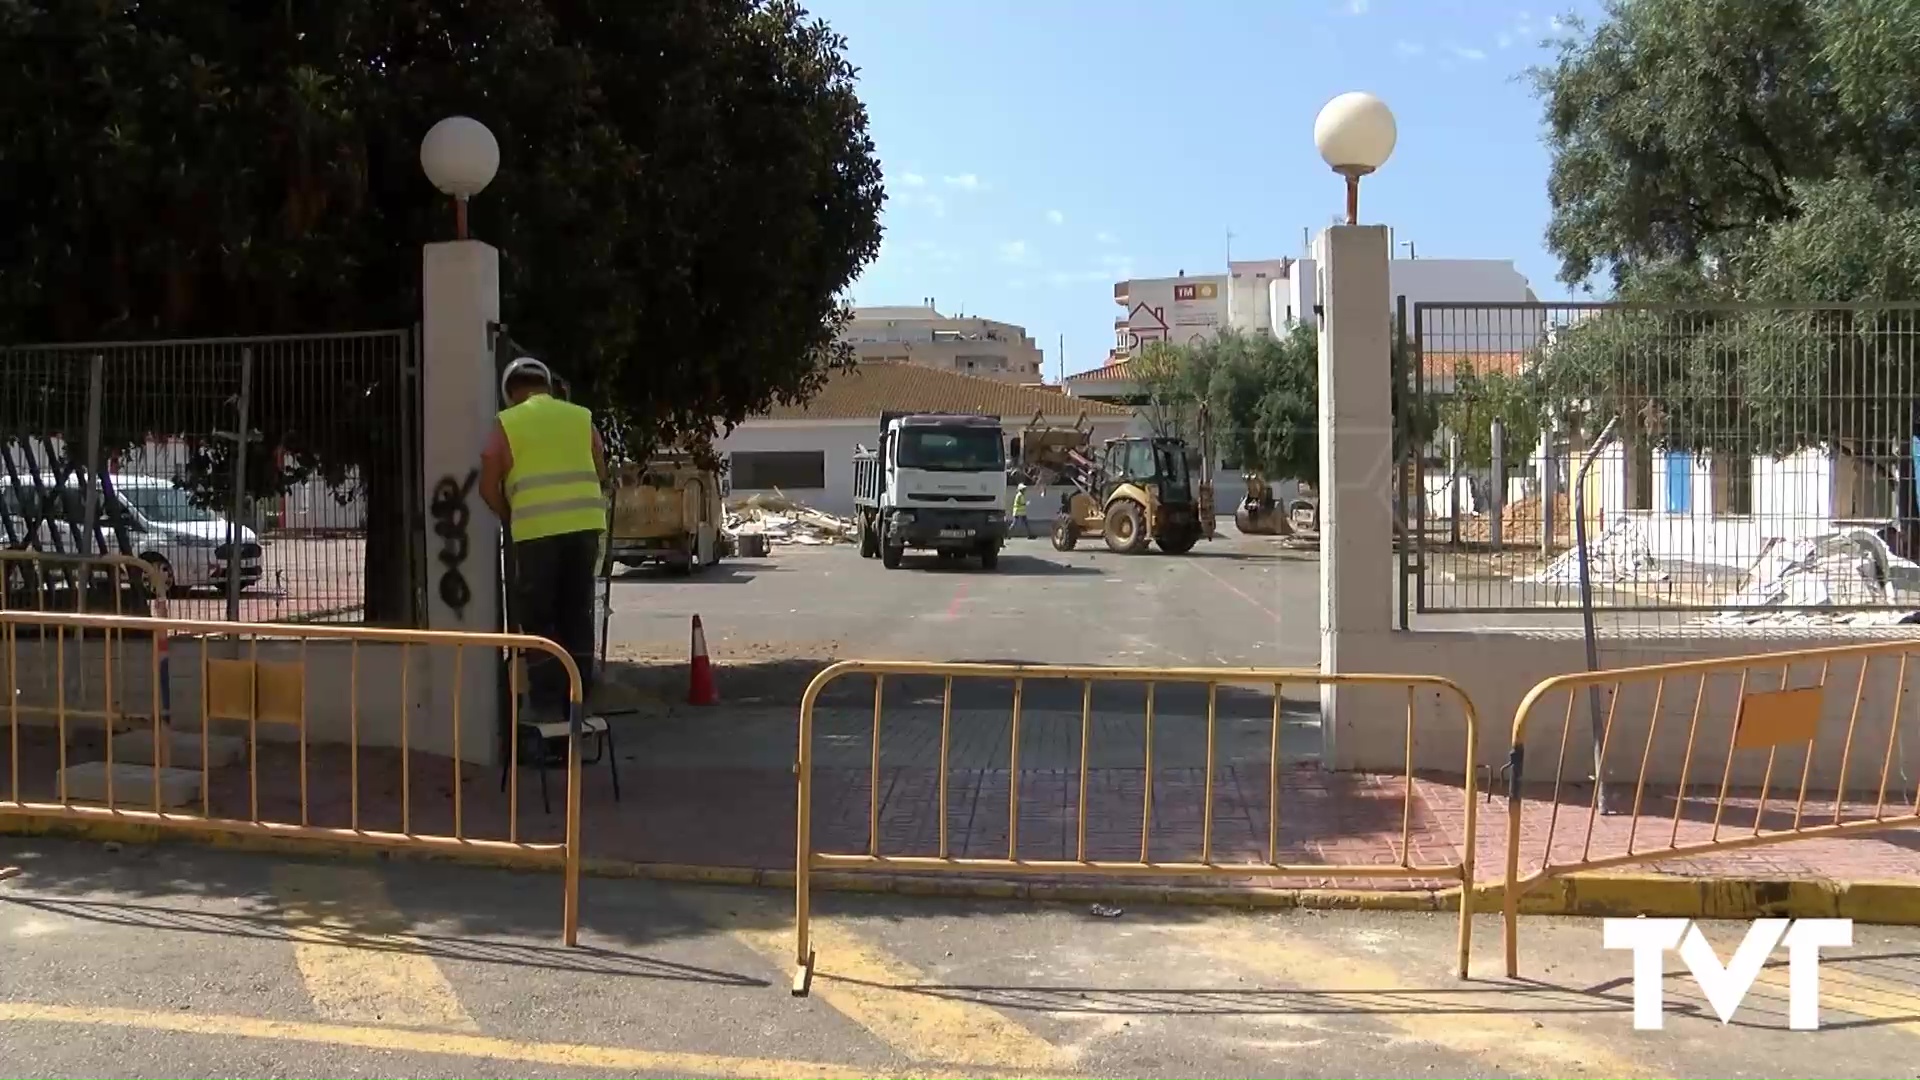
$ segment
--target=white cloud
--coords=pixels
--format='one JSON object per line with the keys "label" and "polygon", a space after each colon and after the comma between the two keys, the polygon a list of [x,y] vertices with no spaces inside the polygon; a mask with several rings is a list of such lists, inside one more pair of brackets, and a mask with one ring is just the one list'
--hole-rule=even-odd
{"label": "white cloud", "polygon": [[1476,48],[1453,46],[1450,50],[1452,54],[1460,59],[1471,62],[1478,62],[1486,60],[1488,54],[1483,50]]}
{"label": "white cloud", "polygon": [[1404,40],[1399,40],[1394,43],[1395,52],[1399,55],[1405,57],[1417,56],[1423,54],[1426,50],[1425,46],[1421,43]]}
{"label": "white cloud", "polygon": [[1366,15],[1370,7],[1370,0],[1347,0],[1346,6],[1348,13],[1354,16]]}
{"label": "white cloud", "polygon": [[1566,23],[1558,16],[1551,16],[1548,21],[1548,28],[1550,32],[1558,33],[1568,28]]}
{"label": "white cloud", "polygon": [[1008,263],[1017,264],[1026,262],[1029,252],[1028,246],[1024,240],[1014,240],[1004,242],[999,245],[999,253],[1001,260]]}
{"label": "white cloud", "polygon": [[1500,33],[1497,38],[1497,46],[1501,49],[1506,49],[1511,47],[1514,42],[1514,38],[1512,34],[1506,33]]}
{"label": "white cloud", "polygon": [[943,181],[947,186],[966,191],[978,191],[983,189],[985,185],[977,175],[969,172],[963,174],[944,176]]}
{"label": "white cloud", "polygon": [[1118,240],[1114,234],[1108,231],[1103,230],[1095,234],[1095,240],[1099,243],[1106,245],[1116,244]]}
{"label": "white cloud", "polygon": [[897,177],[902,186],[914,188],[924,187],[927,182],[926,176],[912,172],[904,172]]}
{"label": "white cloud", "polygon": [[1049,223],[1056,226],[1063,225],[1065,220],[1064,215],[1059,209],[1051,209],[1046,212],[1046,217]]}
{"label": "white cloud", "polygon": [[947,208],[946,200],[942,196],[928,192],[907,190],[893,194],[889,198],[889,205],[907,208],[922,208],[937,218],[945,216]]}

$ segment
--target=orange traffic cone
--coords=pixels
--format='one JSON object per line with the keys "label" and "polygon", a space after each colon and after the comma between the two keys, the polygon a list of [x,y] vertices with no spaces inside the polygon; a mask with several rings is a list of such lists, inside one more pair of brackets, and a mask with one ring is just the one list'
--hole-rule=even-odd
{"label": "orange traffic cone", "polygon": [[697,614],[692,617],[690,680],[688,699],[690,705],[701,706],[717,704],[718,696],[708,652],[702,622]]}

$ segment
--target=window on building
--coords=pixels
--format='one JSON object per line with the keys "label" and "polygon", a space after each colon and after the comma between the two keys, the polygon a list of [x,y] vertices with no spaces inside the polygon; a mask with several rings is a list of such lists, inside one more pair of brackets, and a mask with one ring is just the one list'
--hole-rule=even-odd
{"label": "window on building", "polygon": [[1748,515],[1754,513],[1754,494],[1755,480],[1752,456],[1747,455],[1716,455],[1712,463],[1714,510],[1715,514]]}
{"label": "window on building", "polygon": [[736,451],[730,455],[730,473],[734,489],[763,490],[778,488],[785,490],[817,490],[826,488],[824,451]]}

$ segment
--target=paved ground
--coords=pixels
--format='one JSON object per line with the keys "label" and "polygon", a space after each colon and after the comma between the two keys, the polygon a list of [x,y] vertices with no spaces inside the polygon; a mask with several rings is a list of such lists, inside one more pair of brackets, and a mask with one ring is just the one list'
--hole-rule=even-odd
{"label": "paved ground", "polygon": [[[1312,624],[1276,615],[1310,608],[1317,565],[1270,542],[1237,538],[1204,546],[1191,557],[1117,557],[1102,550],[1059,555],[1042,542],[1018,543],[998,575],[928,566],[889,572],[847,548],[781,548],[771,560],[726,563],[701,579],[633,575],[615,587],[617,662],[607,700],[636,710],[613,716],[622,781],[619,800],[605,764],[587,770],[585,848],[591,857],[785,870],[792,868],[797,702],[807,681],[836,656],[1313,666]],[[958,856],[1005,857],[1016,776],[1020,857],[1068,859],[1082,855],[1081,757],[1085,754],[1085,856],[1137,860],[1148,784],[1145,690],[1136,684],[1097,687],[1083,719],[1080,684],[1033,682],[1024,687],[1016,774],[1010,684],[958,679],[945,728],[941,680],[888,679],[876,775],[870,677],[830,685],[816,714],[814,840],[819,851],[865,853],[876,816],[882,853],[934,855],[943,841],[941,742],[946,742],[944,842]],[[1213,810],[1213,857],[1221,863],[1279,861],[1329,868],[1288,884],[1354,886],[1334,868],[1355,863],[1455,864],[1464,854],[1465,804],[1459,788],[1429,780],[1322,773],[1311,765],[1320,743],[1311,687],[1282,687],[1278,768],[1273,768],[1274,702],[1271,686],[1226,687],[1217,696],[1210,800],[1205,693],[1168,685],[1155,698],[1150,855],[1159,861],[1200,858],[1208,806]],[[466,838],[556,840],[561,816],[542,809],[538,775],[521,771],[517,824],[498,773],[415,752],[405,773],[394,751],[362,750],[358,809],[347,781],[357,770],[344,747],[312,747],[304,786],[295,747],[268,743],[260,751],[259,814],[264,820],[452,834],[456,774]],[[1821,840],[1655,864],[1654,870],[1725,876],[1920,879],[1920,856],[1909,830],[1850,840]],[[1531,791],[1522,844],[1522,868],[1537,867],[1550,846],[1560,862],[1626,851],[1630,825],[1624,816],[1597,820],[1589,849],[1585,789],[1569,787],[1557,814]],[[1634,848],[1643,851],[1710,836],[1713,811],[1704,799],[1676,808],[1665,793],[1649,792]],[[684,627],[697,609],[708,624],[724,705],[706,710],[685,707]],[[50,730],[25,728],[19,744],[22,797],[53,802],[59,752]],[[1498,794],[1481,805],[1478,879],[1497,881],[1505,868],[1507,804]],[[216,772],[210,808],[216,816],[250,818],[255,797],[240,766]],[[67,746],[67,761],[99,760],[104,751],[81,733]],[[1723,823],[1730,835],[1752,825],[1751,806],[1734,805]],[[1435,887],[1440,878],[1410,874],[1392,887]],[[1788,801],[1775,792],[1770,819],[1780,818]],[[1872,806],[1847,806],[1846,817],[1870,816]],[[11,743],[0,739],[0,763],[12,758]],[[1904,780],[1889,803],[1911,799]]]}
{"label": "paved ground", "polygon": [[615,585],[611,638],[626,656],[685,659],[690,616],[701,614],[715,658],[728,664],[728,700],[741,701],[787,692],[830,657],[1118,664],[1298,667],[1318,664],[1318,563],[1312,553],[1284,550],[1271,540],[1233,536],[1230,526],[1220,539],[1202,542],[1191,555],[1122,557],[1095,546],[1060,554],[1046,540],[1012,540],[995,573],[912,557],[901,570],[887,571],[875,560],[861,560],[852,546],[780,547],[766,560],[727,560],[698,577],[680,579],[639,570]]}
{"label": "paved ground", "polygon": [[[1446,916],[1289,912],[1256,915],[1145,908],[1097,919],[1078,907],[975,904],[821,895],[814,932],[820,967],[810,999],[789,997],[790,899],[777,893],[587,881],[581,949],[558,945],[558,879],[404,863],[311,864],[180,847],[111,849],[83,844],[0,842],[0,860],[24,871],[0,886],[0,928],[9,976],[0,983],[0,1059],[14,1076],[656,1076],[991,1075],[1180,1076],[1911,1076],[1920,1030],[1920,931],[1857,927],[1854,947],[1830,952],[1822,967],[1822,1031],[1786,1030],[1784,953],[1776,956],[1728,1028],[1715,1020],[1677,957],[1667,965],[1665,1031],[1632,1031],[1628,957],[1600,949],[1600,927],[1588,919],[1528,922],[1525,982],[1497,980],[1498,931],[1491,921],[1477,927],[1475,981],[1453,978],[1454,923]],[[1745,927],[1707,926],[1723,956]]]}

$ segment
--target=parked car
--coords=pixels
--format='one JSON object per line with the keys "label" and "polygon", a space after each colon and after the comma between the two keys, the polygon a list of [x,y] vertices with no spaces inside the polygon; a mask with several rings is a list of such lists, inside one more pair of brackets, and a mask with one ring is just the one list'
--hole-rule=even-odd
{"label": "parked car", "polygon": [[[254,587],[263,575],[262,547],[255,532],[243,525],[233,527],[222,515],[195,505],[189,492],[164,477],[110,474],[102,487],[98,521],[109,539],[117,524],[125,527],[132,553],[165,573],[175,591],[226,587],[230,569],[237,563],[242,588]],[[37,487],[27,478],[18,483],[0,475],[0,507],[11,520],[7,538],[17,544],[25,536],[28,518],[43,519],[27,545],[42,551],[75,551],[74,532],[84,517],[79,478],[71,477],[58,489],[62,505],[46,515],[38,514],[38,500],[59,483],[53,476],[43,474]],[[237,560],[231,556],[230,541],[240,547]]]}

